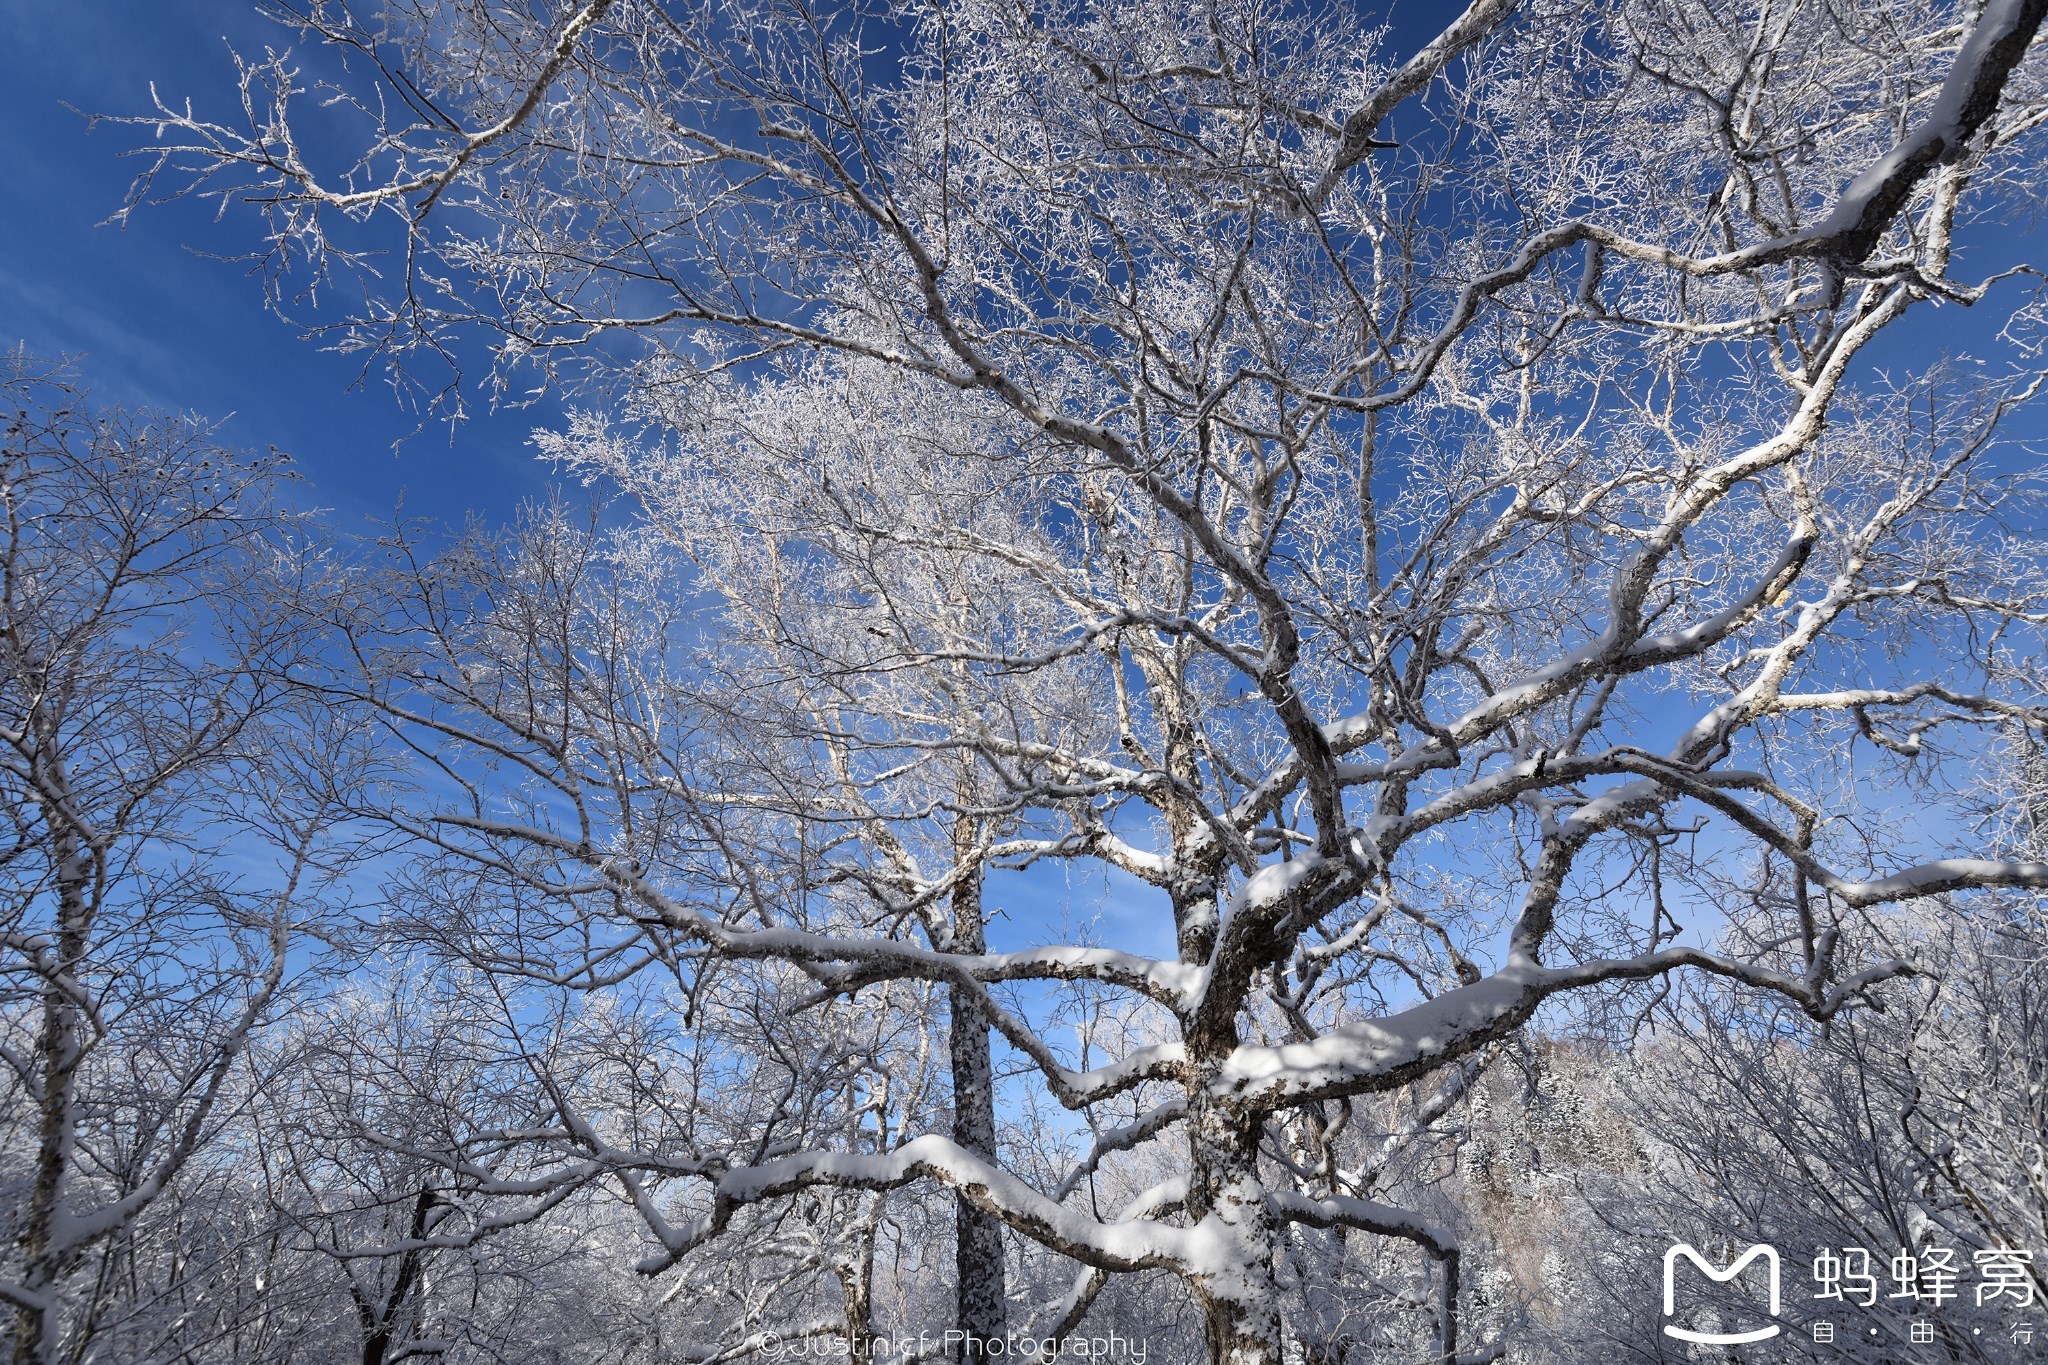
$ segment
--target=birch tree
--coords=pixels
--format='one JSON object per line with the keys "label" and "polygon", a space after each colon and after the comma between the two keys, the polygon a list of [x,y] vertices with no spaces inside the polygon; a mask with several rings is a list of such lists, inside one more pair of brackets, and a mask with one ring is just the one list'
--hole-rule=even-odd
{"label": "birch tree", "polygon": [[[681,877],[664,829],[442,815],[590,891],[592,910],[715,959],[794,967],[828,994],[921,983],[972,999],[1033,1079],[1098,1135],[1080,1182],[1033,1183],[911,1111],[886,1142],[686,1159],[615,1145],[596,1155],[632,1191],[670,1264],[756,1209],[811,1192],[939,1184],[1082,1270],[1048,1320],[1065,1331],[1109,1275],[1155,1269],[1187,1286],[1217,1363],[1276,1365],[1285,1349],[1276,1257],[1288,1227],[1339,1227],[1404,1243],[1437,1285],[1434,1354],[1448,1362],[1500,1349],[1460,1339],[1460,1249],[1448,1229],[1390,1201],[1335,1140],[1364,1096],[1422,1094],[1562,997],[1639,1001],[1677,972],[1723,977],[1825,1021],[1916,967],[1867,928],[1893,902],[2048,884],[2048,867],[1945,837],[1942,820],[1886,832],[1866,773],[1948,803],[1989,724],[2039,722],[2037,517],[1998,434],[2039,385],[2041,307],[2023,225],[2042,192],[2043,0],[1849,7],[1479,1],[1420,39],[1338,5],[880,6],[417,3],[361,15],[324,2],[284,13],[302,48],[242,63],[240,113],[224,120],[163,100],[136,197],[198,190],[263,219],[276,280],[379,262],[353,315],[315,315],[436,394],[479,336],[500,383],[586,382],[592,411],[548,447],[639,500],[648,551],[680,543],[744,615],[772,588],[779,653],[740,633],[731,663],[766,681],[791,664],[859,700],[858,725],[812,728],[813,754],[860,750],[864,797],[983,830],[982,867],[1081,860],[1131,880],[1158,917],[1155,940],[978,951],[913,915],[887,927],[818,908],[841,892],[802,876],[755,877],[767,842],[707,839],[726,795],[713,764],[656,783],[697,863]],[[1032,1011],[1003,1003],[1017,982],[1125,998],[1132,1045],[1086,1061]],[[1115,1211],[1072,1197],[1119,1150],[1170,1143],[1181,1170]],[[1770,885],[1770,934],[1715,947],[1731,887]],[[1003,703],[983,716],[914,701],[953,675]],[[701,1191],[688,1219],[635,1183],[651,1170]],[[910,586],[948,581],[968,607],[942,613]],[[867,816],[850,860],[889,859]],[[799,845],[813,791],[790,801],[782,828]],[[355,118],[360,156],[321,163]],[[1087,723],[1041,724],[1039,695]],[[941,859],[919,896],[961,884]]]}

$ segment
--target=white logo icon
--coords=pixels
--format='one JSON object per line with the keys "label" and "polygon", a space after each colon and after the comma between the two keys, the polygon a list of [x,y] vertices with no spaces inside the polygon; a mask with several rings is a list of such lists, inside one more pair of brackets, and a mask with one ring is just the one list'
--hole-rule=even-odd
{"label": "white logo icon", "polygon": [[[1769,1308],[1771,1316],[1776,1317],[1781,1308],[1779,1255],[1772,1246],[1764,1244],[1751,1245],[1725,1269],[1714,1268],[1692,1245],[1680,1243],[1669,1248],[1663,1257],[1663,1313],[1668,1318],[1676,1312],[1675,1266],[1681,1257],[1690,1261],[1710,1280],[1719,1283],[1730,1282],[1757,1259],[1765,1260],[1769,1275]],[[1734,1345],[1758,1342],[1777,1336],[1781,1329],[1776,1324],[1745,1332],[1724,1333],[1695,1331],[1668,1324],[1662,1329],[1666,1335],[1683,1341],[1716,1345]]]}

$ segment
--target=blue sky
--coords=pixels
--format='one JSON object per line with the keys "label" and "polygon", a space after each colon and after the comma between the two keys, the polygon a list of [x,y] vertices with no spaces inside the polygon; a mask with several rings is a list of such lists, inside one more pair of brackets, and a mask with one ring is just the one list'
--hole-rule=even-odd
{"label": "blue sky", "polygon": [[[339,530],[362,530],[403,501],[407,514],[456,523],[472,511],[500,522],[550,483],[550,472],[527,443],[532,428],[560,420],[553,403],[495,414],[480,409],[452,431],[407,411],[378,374],[363,375],[360,359],[331,353],[264,308],[262,281],[225,257],[255,246],[255,215],[235,212],[216,222],[212,205],[193,200],[139,209],[125,228],[100,225],[121,207],[140,161],[121,153],[146,141],[146,130],[104,125],[90,132],[85,113],[145,113],[153,79],[168,102],[190,96],[200,113],[235,114],[230,46],[254,53],[284,36],[240,0],[81,0],[63,6],[0,0],[0,175],[8,205],[0,215],[0,347],[71,360],[98,402],[191,411],[220,421],[223,443],[255,450],[274,445],[294,457],[308,504],[330,509]],[[1003,915],[990,929],[999,948],[1041,941],[1048,921],[1103,913],[1096,934],[1121,946],[1173,956],[1172,930],[1119,874],[1061,868],[1002,878]]]}
{"label": "blue sky", "polygon": [[[390,514],[403,493],[407,513],[455,522],[472,510],[500,520],[549,483],[549,472],[526,443],[534,427],[558,423],[561,410],[550,402],[494,415],[480,409],[453,430],[430,422],[424,432],[377,372],[364,376],[360,359],[331,353],[264,308],[262,281],[231,260],[256,246],[256,215],[241,211],[216,222],[212,205],[194,200],[138,209],[125,229],[99,225],[122,206],[140,160],[121,154],[148,141],[147,129],[103,125],[90,133],[86,114],[147,114],[152,80],[167,102],[191,99],[197,112],[232,122],[238,117],[230,47],[255,54],[292,36],[256,13],[250,0],[0,0],[0,345],[48,358],[71,358],[99,402],[188,411],[221,421],[222,442],[254,450],[274,445],[294,457],[312,505],[334,509],[341,530]],[[1394,44],[1406,52],[1435,18],[1427,5],[1395,4],[1391,10],[1413,17]]]}
{"label": "blue sky", "polygon": [[557,419],[552,406],[478,416],[453,430],[434,424],[405,441],[419,426],[377,374],[364,377],[360,360],[328,352],[264,309],[261,282],[242,265],[209,257],[245,253],[254,245],[254,215],[234,214],[216,223],[211,206],[192,201],[140,210],[126,229],[97,225],[120,208],[138,162],[120,155],[146,131],[104,125],[90,134],[82,112],[146,113],[151,79],[168,100],[190,95],[200,111],[233,112],[233,69],[227,43],[255,52],[283,35],[242,0],[81,0],[59,3],[0,2],[0,347],[73,360],[98,402],[189,411],[223,422],[218,437],[229,446],[258,449],[274,445],[295,458],[310,504],[332,509],[339,529],[361,529],[367,518],[389,516],[403,493],[407,513],[454,521],[471,509],[499,519],[547,484],[548,472],[526,443],[531,428]]}
{"label": "blue sky", "polygon": [[[146,114],[153,80],[166,100],[192,99],[201,114],[236,115],[230,45],[252,54],[290,35],[257,15],[250,0],[0,0],[0,187],[0,346],[73,359],[99,401],[190,411],[222,421],[221,440],[236,447],[276,446],[295,458],[313,504],[333,508],[342,530],[391,513],[402,494],[409,513],[453,521],[472,509],[498,520],[545,486],[550,476],[526,442],[534,427],[560,421],[553,403],[493,414],[480,409],[453,430],[407,411],[376,372],[365,375],[360,359],[334,354],[264,308],[262,282],[230,259],[255,247],[256,215],[241,211],[216,222],[211,205],[194,200],[142,208],[124,229],[100,224],[121,207],[140,161],[121,153],[148,141],[145,129],[104,126],[89,132],[85,113]],[[1988,308],[1971,318],[1946,308],[1937,328],[1945,345],[1982,341],[2003,320]],[[1925,363],[1925,333],[1905,329],[1873,350],[1872,366]],[[1435,17],[1425,7],[1395,4],[1394,50],[1411,51]],[[1960,273],[1966,277],[1999,268],[2019,234],[1991,233]],[[2046,425],[2038,409],[2012,424],[2010,434],[2039,440]]]}

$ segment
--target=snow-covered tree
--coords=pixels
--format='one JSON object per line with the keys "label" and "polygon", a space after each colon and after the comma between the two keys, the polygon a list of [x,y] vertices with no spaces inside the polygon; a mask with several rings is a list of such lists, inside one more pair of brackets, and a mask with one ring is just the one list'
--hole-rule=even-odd
{"label": "snow-covered tree", "polygon": [[[820,998],[817,983],[774,956],[707,953],[688,933],[644,913],[561,847],[609,849],[615,871],[683,901],[722,900],[719,914],[741,924],[816,892],[812,929],[845,913],[845,882],[863,871],[832,860],[836,844],[887,840],[872,813],[838,798],[852,778],[804,763],[766,715],[736,715],[715,654],[692,642],[685,586],[671,562],[571,521],[559,506],[540,508],[504,533],[480,526],[431,554],[408,527],[383,541],[384,564],[365,568],[336,620],[356,669],[323,685],[341,705],[373,707],[401,743],[430,761],[363,811],[410,837],[421,852],[397,886],[378,932],[466,988],[443,987],[442,1014],[457,1020],[465,997],[488,1019],[498,1070],[514,1073],[486,1114],[453,1097],[423,1106],[453,1128],[429,1142],[406,1137],[409,1105],[386,1097],[373,1117],[343,1105],[371,1142],[427,1164],[496,1209],[471,1219],[472,1232],[383,1240],[387,1250],[445,1248],[543,1219],[603,1178],[623,1176],[631,1206],[659,1231],[678,1215],[674,1192],[712,1170],[822,1143],[853,1152],[887,1151],[943,1113],[948,1048],[935,1034],[936,989],[924,981],[882,982],[853,1004]],[[830,1336],[865,1358],[876,1335],[878,1238],[886,1251],[929,1211],[898,1207],[888,1227],[874,1195],[825,1193],[744,1218],[725,1245],[699,1258],[665,1254],[659,1267],[680,1266],[656,1324],[682,1359],[723,1359],[732,1349]],[[884,887],[906,875],[897,865],[874,873]],[[957,915],[957,888],[939,902]],[[683,1192],[690,1215],[706,1201]]]}
{"label": "snow-covered tree", "polygon": [[[1093,1136],[1085,1171],[1169,1150],[1164,1176],[1115,1207],[1027,1178],[888,1086],[856,1129],[670,1151],[627,1133],[581,1134],[581,1162],[622,1182],[673,1263],[788,1200],[936,1183],[1084,1271],[1061,1318],[1076,1321],[1107,1275],[1158,1271],[1186,1286],[1218,1363],[1282,1361],[1283,1247],[1303,1227],[1391,1239],[1436,1288],[1435,1354],[1464,1359],[1455,1229],[1401,1204],[1339,1138],[1374,1096],[1407,1096],[1425,1123],[1472,1062],[1561,996],[1638,1000],[1681,972],[1722,977],[1825,1021],[1913,967],[1870,923],[1895,901],[2048,884],[2048,865],[1988,850],[1940,817],[1991,726],[2038,722],[2039,521],[1996,435],[2039,384],[2042,309],[2022,227],[2042,195],[2043,0],[1861,6],[1477,0],[1435,34],[1406,35],[1346,6],[701,3],[397,0],[371,15],[320,1],[285,12],[305,48],[246,63],[237,122],[163,103],[142,195],[197,187],[266,214],[278,277],[374,264],[342,342],[382,350],[416,383],[482,333],[496,342],[496,375],[608,380],[551,450],[637,499],[646,592],[674,546],[701,568],[670,580],[672,617],[709,587],[736,736],[781,713],[812,778],[770,795],[699,708],[640,710],[598,618],[548,636],[550,689],[445,652],[432,673],[464,739],[525,714],[488,780],[417,828],[505,875],[473,916],[475,955],[555,970],[489,936],[545,898],[563,981],[593,986],[682,960],[911,1012],[918,990],[950,991]],[[980,949],[938,905],[971,879],[1067,862],[1115,876],[1126,940],[1109,946],[1026,925],[1016,949]],[[1120,997],[1113,1040],[1068,1034],[1033,999]],[[1903,829],[1881,820],[1885,785],[1909,780],[1927,816]],[[322,167],[359,116],[360,156]]]}
{"label": "snow-covered tree", "polygon": [[[265,1079],[237,1138],[254,1159],[242,1173],[248,1219],[261,1227],[268,1256],[258,1311],[277,1340],[236,1342],[233,1360],[289,1359],[293,1345],[371,1365],[426,1358],[459,1361],[606,1361],[660,1358],[655,1287],[622,1268],[637,1240],[632,1215],[616,1205],[536,1183],[535,1144],[505,1140],[550,1113],[547,1088],[537,1084],[519,1044],[541,1045],[546,1029],[537,1020],[521,1035],[483,1006],[492,991],[472,974],[399,958],[379,961],[374,976],[338,991],[271,1043]],[[219,1352],[216,1324],[194,1321],[180,1343],[204,1358]],[[584,1043],[615,1029],[615,1016],[580,1020]],[[249,1273],[231,1269],[221,1289],[247,1288]]]}
{"label": "snow-covered tree", "polygon": [[182,1278],[209,1268],[199,1247],[167,1249],[166,1219],[147,1217],[190,1169],[196,1178],[252,1087],[241,1067],[252,1042],[322,959],[322,935],[347,900],[338,884],[352,848],[334,772],[361,749],[345,718],[298,709],[284,674],[310,652],[304,597],[317,576],[294,548],[290,518],[269,503],[278,463],[223,450],[195,420],[94,410],[63,373],[17,355],[0,362],[7,413],[0,467],[0,894],[0,1280],[16,1364],[144,1357],[178,1309]]}
{"label": "snow-covered tree", "polygon": [[[1567,1250],[1574,1315],[1538,1337],[1538,1359],[1656,1359],[1654,1264],[1672,1235],[1770,1242],[1788,1257],[1788,1358],[1900,1362],[2025,1360],[2029,1347],[2013,1338],[2009,1309],[2048,1298],[2037,1251],[2048,1224],[2048,1174],[2040,1160],[2048,1134],[2048,1016],[2042,991],[2048,941],[2039,898],[2006,893],[1971,907],[1941,896],[1902,906],[1871,927],[1922,967],[1919,977],[1881,988],[1875,1005],[1816,1026],[1776,1003],[1710,980],[1676,995],[1637,1048],[1595,1047],[1605,1077],[1592,1111],[1627,1135],[1623,1158],[1578,1156],[1563,1168],[1575,1194],[1545,1223],[1543,1235]],[[1979,786],[1986,798],[1977,835],[1995,852],[2038,857],[2043,842],[2029,812],[2040,795],[2037,736],[2009,725]],[[1816,1300],[1809,1267],[1852,1254],[1869,1256],[1881,1293]],[[2012,1250],[2011,1291],[1980,1301],[1978,1259]],[[1840,1343],[1814,1345],[1808,1322],[1846,1312],[1876,1330],[1843,1332]],[[1912,1340],[1916,1321],[1929,1339]]]}

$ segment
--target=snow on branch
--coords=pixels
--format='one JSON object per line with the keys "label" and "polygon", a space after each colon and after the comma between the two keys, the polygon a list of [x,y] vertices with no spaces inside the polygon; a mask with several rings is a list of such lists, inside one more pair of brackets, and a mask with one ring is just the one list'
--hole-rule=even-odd
{"label": "snow on branch", "polygon": [[[808,1153],[713,1175],[714,1211],[680,1227],[657,1226],[667,1253],[640,1263],[642,1273],[658,1273],[723,1230],[739,1207],[818,1186],[873,1190],[893,1189],[922,1178],[940,1180],[977,1207],[1001,1217],[1006,1224],[1052,1250],[1104,1270],[1184,1269],[1208,1256],[1210,1236],[1201,1229],[1177,1228],[1143,1217],[1127,1222],[1101,1222],[1048,1198],[1012,1174],[943,1137],[928,1134],[887,1153]],[[1136,1203],[1142,1209],[1160,1208],[1181,1197],[1182,1186],[1151,1190]]]}

